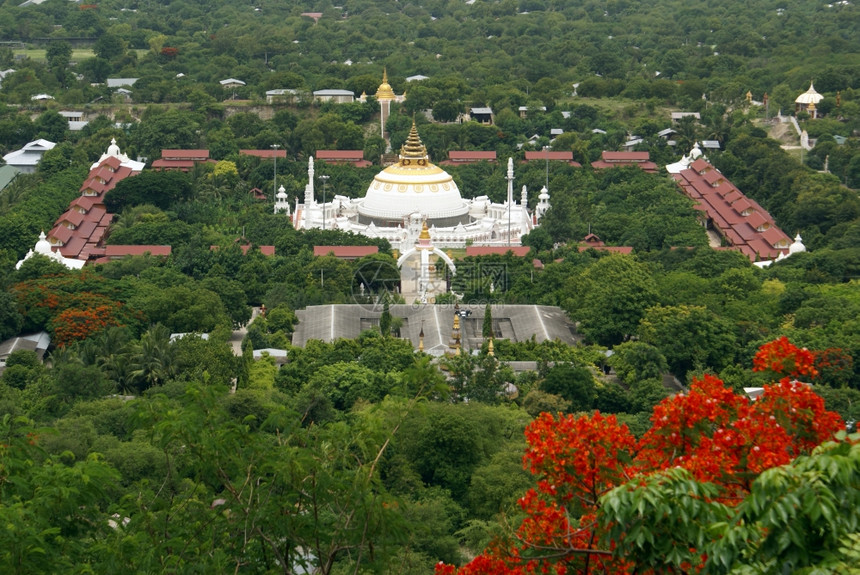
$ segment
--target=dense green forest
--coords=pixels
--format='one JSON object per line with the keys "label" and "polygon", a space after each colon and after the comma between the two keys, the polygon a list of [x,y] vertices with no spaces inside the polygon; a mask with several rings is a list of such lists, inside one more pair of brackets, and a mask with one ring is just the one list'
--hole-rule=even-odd
{"label": "dense green forest", "polygon": [[[717,375],[734,391],[767,383],[769,374],[751,370],[756,348],[782,336],[814,352],[813,388],[849,425],[860,418],[860,61],[856,46],[860,15],[855,4],[793,1],[714,2],[564,2],[539,0],[412,3],[362,0],[332,3],[114,0],[93,4],[48,0],[39,5],[0,4],[0,69],[14,69],[0,83],[0,146],[5,154],[38,137],[57,142],[32,174],[20,174],[0,195],[0,339],[46,329],[54,341],[44,364],[29,350],[12,353],[0,378],[0,562],[3,572],[38,573],[296,573],[432,573],[436,562],[462,564],[524,516],[516,501],[534,480],[523,468],[524,428],[541,412],[613,414],[638,437],[649,431],[654,405],[696,377]],[[378,108],[374,101],[341,105],[312,103],[312,90],[340,87],[373,96],[385,70],[396,93],[408,94],[387,123],[396,150],[414,120],[434,162],[453,150],[491,150],[516,160],[516,186],[527,186],[531,205],[546,184],[553,204],[542,225],[523,239],[531,254],[460,259],[457,266],[493,272],[453,280],[468,301],[560,305],[577,324],[582,345],[497,340],[476,354],[433,360],[388,333],[366,332],[358,339],[290,346],[297,310],[309,305],[353,302],[358,269],[394,267],[389,244],[332,230],[298,231],[250,191],[283,185],[291,200],[304,193],[308,156],[323,148],[362,149],[375,168],[323,165],[329,193],[361,197],[379,168]],[[694,207],[665,173],[648,174],[634,168],[591,170],[602,150],[619,150],[634,134],[662,169],[704,138],[721,143],[707,158],[742,191],[768,209],[786,234],[801,234],[808,250],[761,270],[737,252],[712,250]],[[71,271],[39,255],[14,266],[79,194],[80,184],[113,137],[129,156],[156,160],[163,148],[207,148],[215,162],[184,173],[146,171],[109,191],[105,201],[115,215],[109,244],[171,244],[169,259],[141,256]],[[794,113],[794,98],[812,82],[824,98],[817,118],[797,117],[816,145],[802,154],[774,139],[776,112]],[[505,198],[504,162],[446,167],[466,197]],[[313,256],[313,245],[377,244],[381,253],[352,262]],[[524,149],[571,150],[582,169],[556,162],[522,162]],[[590,231],[612,246],[633,246],[632,256],[577,249]],[[492,106],[495,125],[448,122],[472,106]],[[103,84],[108,77],[137,78],[131,102],[122,101]],[[288,152],[277,164],[238,153],[277,144]],[[84,109],[90,122],[73,133],[59,110]],[[252,360],[252,349],[287,348],[290,361]],[[266,106],[266,90],[296,89],[292,101]],[[241,357],[228,345],[232,330],[247,327]],[[536,361],[537,371],[516,373],[505,364],[515,360]],[[701,121],[670,122],[674,110],[699,111]],[[247,84],[228,94],[218,81],[233,77]],[[242,248],[275,245],[274,257]],[[657,132],[674,127],[673,147]],[[30,100],[38,92],[54,96],[47,104]],[[269,309],[251,322],[253,306]],[[550,128],[565,130],[551,142]]]}

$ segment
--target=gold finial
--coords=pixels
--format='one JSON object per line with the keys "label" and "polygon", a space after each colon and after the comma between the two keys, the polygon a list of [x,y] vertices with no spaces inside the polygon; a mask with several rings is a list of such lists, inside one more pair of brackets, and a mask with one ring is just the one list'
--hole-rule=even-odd
{"label": "gold finial", "polygon": [[424,338],[423,323],[423,319],[422,321],[422,325],[419,334],[419,339],[418,350],[421,352],[425,351],[424,350]]}
{"label": "gold finial", "polygon": [[459,313],[455,311],[451,339],[449,344],[449,348],[454,355],[460,355],[461,339],[460,328]]}
{"label": "gold finial", "polygon": [[418,134],[414,118],[413,123],[406,141],[401,148],[400,159],[401,166],[412,165],[422,165],[420,159],[427,163],[428,157],[426,149]]}
{"label": "gold finial", "polygon": [[393,91],[393,90],[388,82],[387,75],[387,71],[384,67],[383,80],[377,91],[375,96],[378,101],[386,101],[395,100],[396,96]]}
{"label": "gold finial", "polygon": [[422,225],[422,229],[419,236],[419,240],[430,240],[431,238],[429,232],[429,231],[426,220],[425,220]]}
{"label": "gold finial", "polygon": [[493,338],[490,338],[488,344],[488,356],[494,356],[494,349]]}

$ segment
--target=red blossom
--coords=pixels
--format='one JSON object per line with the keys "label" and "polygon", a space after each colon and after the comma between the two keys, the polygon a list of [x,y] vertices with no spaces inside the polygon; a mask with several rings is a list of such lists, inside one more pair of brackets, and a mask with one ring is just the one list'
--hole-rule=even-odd
{"label": "red blossom", "polygon": [[[719,499],[731,506],[748,494],[751,483],[763,470],[785,464],[833,436],[843,427],[839,415],[824,409],[824,402],[808,385],[791,379],[802,375],[815,376],[814,354],[781,338],[761,347],[754,360],[754,369],[787,376],[768,387],[756,402],[727,388],[721,380],[709,374],[692,382],[689,391],[666,399],[653,409],[652,428],[638,441],[612,416],[582,416],[540,414],[526,429],[527,448],[523,465],[536,476],[536,485],[518,501],[526,516],[510,540],[497,540],[471,563],[459,568],[439,563],[434,575],[515,575],[539,573],[599,573],[624,574],[643,571],[639,567],[611,557],[611,549],[599,548],[601,537],[597,521],[600,496],[614,487],[675,466],[689,470],[697,480],[715,483],[722,490]],[[687,571],[696,571],[697,566],[689,564]]]}

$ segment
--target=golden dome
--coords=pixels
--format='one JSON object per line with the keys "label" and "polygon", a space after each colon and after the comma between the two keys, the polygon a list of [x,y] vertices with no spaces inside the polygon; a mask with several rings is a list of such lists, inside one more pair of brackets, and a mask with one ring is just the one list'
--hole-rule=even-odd
{"label": "golden dome", "polygon": [[419,137],[414,121],[409,136],[400,151],[398,163],[387,167],[376,175],[358,209],[361,215],[371,219],[401,220],[410,214],[419,212],[431,220],[446,218],[458,218],[466,216],[469,208],[468,203],[462,199],[460,192],[451,175],[430,161],[426,148]]}
{"label": "golden dome", "polygon": [[393,90],[388,82],[387,76],[387,72],[384,68],[383,81],[376,92],[375,97],[378,101],[394,100],[396,96]]}

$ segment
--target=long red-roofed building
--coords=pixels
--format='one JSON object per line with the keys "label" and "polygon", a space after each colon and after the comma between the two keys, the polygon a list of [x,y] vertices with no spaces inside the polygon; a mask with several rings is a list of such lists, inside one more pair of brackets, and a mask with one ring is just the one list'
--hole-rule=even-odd
{"label": "long red-roofed building", "polygon": [[601,160],[596,161],[591,164],[594,169],[604,169],[618,167],[637,167],[648,173],[655,173],[659,170],[655,162],[650,161],[650,156],[649,152],[626,152],[604,151],[602,153]]}
{"label": "long red-roofed building", "polygon": [[46,236],[54,251],[58,251],[64,258],[80,260],[85,260],[102,256],[104,251],[103,243],[113,216],[107,212],[104,206],[104,194],[115,187],[118,182],[127,177],[140,173],[145,165],[141,162],[131,160],[121,152],[114,139],[111,144],[98,161],[92,165],[89,172],[80,189],[81,195],[70,203],[68,209],[56,220],[52,229]]}
{"label": "long red-roofed building", "polygon": [[209,150],[201,149],[163,149],[161,153],[161,158],[152,162],[152,169],[157,171],[172,170],[187,172],[193,169],[196,164],[200,163],[215,162],[209,156]]}
{"label": "long red-roofed building", "polygon": [[439,162],[439,165],[460,165],[485,161],[493,163],[497,162],[497,155],[495,151],[464,151],[452,150],[448,152],[448,159]]}
{"label": "long red-roofed building", "polygon": [[580,163],[573,160],[573,151],[526,151],[524,157],[526,162],[541,161],[545,162],[550,161],[559,161],[564,162],[573,167],[581,167]]}
{"label": "long red-roofed building", "polygon": [[769,213],[756,202],[743,194],[714,167],[701,157],[690,163],[688,168],[671,174],[686,195],[697,203],[696,208],[702,212],[702,217],[706,225],[714,229],[720,234],[731,249],[736,249],[748,257],[751,261],[772,260],[782,255],[787,255],[792,242],[788,235],[778,228]]}
{"label": "long red-roofed building", "polygon": [[364,154],[362,150],[316,150],[316,160],[322,161],[331,164],[349,164],[361,168],[370,166],[373,163],[364,159]]}

